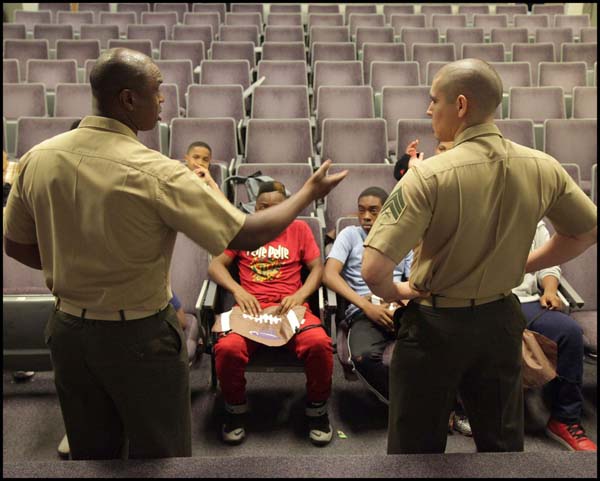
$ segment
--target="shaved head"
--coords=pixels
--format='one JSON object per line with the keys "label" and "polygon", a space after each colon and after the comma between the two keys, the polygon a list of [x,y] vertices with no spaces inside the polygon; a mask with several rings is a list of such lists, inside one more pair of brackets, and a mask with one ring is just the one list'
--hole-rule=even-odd
{"label": "shaved head", "polygon": [[447,102],[454,102],[460,95],[464,95],[469,103],[469,116],[471,122],[478,123],[493,115],[497,107],[501,103],[503,89],[501,79],[495,70],[486,62],[479,59],[463,59],[446,65],[439,70],[433,81],[436,85],[436,90],[445,96]]}

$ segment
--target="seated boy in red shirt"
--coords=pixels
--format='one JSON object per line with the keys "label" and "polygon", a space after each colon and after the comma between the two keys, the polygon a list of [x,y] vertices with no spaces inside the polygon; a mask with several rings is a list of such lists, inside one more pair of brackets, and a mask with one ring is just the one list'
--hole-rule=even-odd
{"label": "seated boy in red shirt", "polygon": [[[275,239],[253,252],[228,250],[212,260],[208,272],[213,280],[233,294],[237,305],[246,313],[256,317],[264,307],[280,305],[279,313],[283,316],[294,306],[306,306],[306,310],[301,329],[284,345],[304,361],[307,384],[307,398],[306,413],[309,423],[310,439],[314,444],[321,445],[329,443],[332,437],[332,431],[327,412],[327,403],[331,390],[333,367],[333,351],[331,340],[323,328],[313,326],[321,324],[321,320],[309,311],[307,299],[320,286],[323,269],[321,254],[308,225],[304,221],[295,220]],[[247,410],[245,391],[245,368],[251,356],[261,344],[234,332],[221,334],[214,348],[216,369],[226,408],[226,420],[222,427],[222,436],[225,443],[238,444],[245,438],[244,415]],[[256,210],[262,210],[282,202],[286,199],[285,188],[280,182],[268,182],[261,185],[256,203]],[[232,278],[228,268],[237,259],[239,267],[240,284]],[[301,281],[301,269],[303,265],[309,269],[309,275],[303,285]]]}

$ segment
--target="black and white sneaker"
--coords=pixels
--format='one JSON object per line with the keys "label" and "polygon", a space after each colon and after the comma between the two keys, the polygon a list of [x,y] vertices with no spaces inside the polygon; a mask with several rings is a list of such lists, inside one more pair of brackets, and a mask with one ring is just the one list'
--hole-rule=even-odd
{"label": "black and white sneaker", "polygon": [[306,416],[308,417],[309,431],[309,437],[312,443],[316,445],[321,446],[328,444],[331,440],[333,434],[331,425],[329,421],[327,409],[327,402],[325,401],[320,403],[307,403],[305,410]]}
{"label": "black and white sneaker", "polygon": [[245,414],[248,410],[247,403],[236,405],[232,405],[225,403],[225,422],[222,426],[222,437],[224,442],[230,444],[239,444],[245,439],[245,427],[244,429]]}

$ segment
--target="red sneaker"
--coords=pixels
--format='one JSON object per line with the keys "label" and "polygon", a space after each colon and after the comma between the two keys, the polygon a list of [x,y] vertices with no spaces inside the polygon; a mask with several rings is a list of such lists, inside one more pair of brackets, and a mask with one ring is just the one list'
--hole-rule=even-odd
{"label": "red sneaker", "polygon": [[572,451],[590,451],[597,452],[597,445],[587,437],[583,427],[578,423],[566,424],[551,418],[548,422],[545,432],[550,438],[554,439],[562,444]]}

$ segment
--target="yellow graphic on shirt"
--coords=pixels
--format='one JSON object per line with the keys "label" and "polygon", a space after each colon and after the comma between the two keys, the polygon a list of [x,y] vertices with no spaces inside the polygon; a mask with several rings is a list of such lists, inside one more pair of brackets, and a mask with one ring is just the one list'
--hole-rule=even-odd
{"label": "yellow graphic on shirt", "polygon": [[281,277],[281,269],[284,264],[284,261],[290,258],[288,249],[280,245],[276,247],[275,246],[261,247],[254,251],[246,253],[252,258],[249,267],[252,272],[252,279],[256,282],[266,282],[274,280]]}

